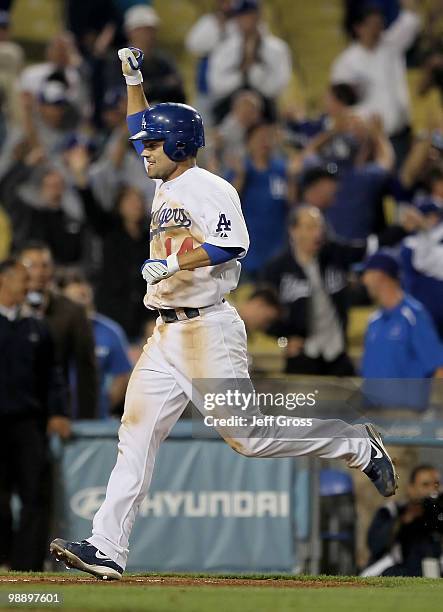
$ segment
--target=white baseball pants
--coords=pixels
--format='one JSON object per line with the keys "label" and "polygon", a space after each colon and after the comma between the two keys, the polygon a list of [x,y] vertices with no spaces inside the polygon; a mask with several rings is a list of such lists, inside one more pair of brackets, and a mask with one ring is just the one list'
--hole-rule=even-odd
{"label": "white baseball pants", "polygon": [[[126,394],[125,407],[119,434],[118,452],[116,464],[110,476],[104,502],[94,517],[92,536],[87,540],[125,569],[127,559],[129,538],[140,504],[148,491],[159,445],[167,436],[192,397],[192,380],[216,378],[231,379],[248,379],[245,327],[235,309],[225,302],[205,309],[201,316],[166,324],[159,318],[154,333],[145,346],[142,354],[132,373]],[[365,468],[370,459],[370,443],[362,426],[351,426],[341,421],[313,419],[312,427],[300,429],[300,439],[285,439],[277,434],[275,438],[265,437],[231,438],[225,439],[236,451],[248,456],[267,457],[293,457],[305,455],[314,455],[321,458],[344,458],[350,467]],[[331,429],[340,432],[340,437],[331,437]],[[217,408],[211,412],[217,416]]]}

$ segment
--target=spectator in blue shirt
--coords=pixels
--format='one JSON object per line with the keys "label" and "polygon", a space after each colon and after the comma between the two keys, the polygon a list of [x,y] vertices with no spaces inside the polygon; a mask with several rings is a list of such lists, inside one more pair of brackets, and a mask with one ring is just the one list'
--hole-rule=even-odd
{"label": "spectator in blue shirt", "polygon": [[121,414],[127,385],[132,367],[128,356],[129,346],[125,333],[118,323],[94,311],[93,292],[92,288],[88,281],[79,273],[73,271],[65,276],[61,283],[66,297],[85,307],[93,328],[95,343],[95,350],[99,374],[99,418],[104,419]]}
{"label": "spectator in blue shirt", "polygon": [[443,338],[443,214],[443,207],[431,198],[423,201],[418,205],[415,217],[417,221],[417,233],[404,239],[401,250],[402,278],[404,289],[422,303],[429,312],[433,319],[440,337]]}
{"label": "spectator in blue shirt", "polygon": [[237,160],[228,171],[226,177],[236,188],[241,197],[243,213],[252,239],[250,248],[246,257],[242,262],[243,269],[250,278],[254,279],[266,261],[280,250],[285,242],[287,209],[291,197],[290,188],[293,184],[287,160],[276,152],[275,146],[276,136],[275,128],[272,124],[260,123],[250,128],[247,135],[247,154],[244,160]]}
{"label": "spectator in blue shirt", "polygon": [[367,328],[362,365],[362,374],[365,379],[364,392],[370,403],[385,407],[407,407],[417,409],[425,409],[428,403],[431,377],[443,377],[443,345],[438,336],[432,320],[424,306],[403,291],[400,284],[398,261],[388,252],[379,251],[367,259],[364,269],[363,280],[370,296],[380,307],[372,317]]}
{"label": "spectator in blue shirt", "polygon": [[326,213],[326,219],[338,237],[348,240],[364,239],[381,229],[380,219],[381,199],[387,180],[394,165],[394,153],[391,145],[383,132],[381,122],[375,118],[368,122],[348,112],[337,120],[332,128],[314,138],[305,150],[306,165],[324,165],[338,170],[339,180],[338,189],[333,203]]}
{"label": "spectator in blue shirt", "polygon": [[332,205],[336,196],[338,185],[338,178],[337,173],[320,166],[306,169],[298,178],[297,204],[313,206],[323,212]]}

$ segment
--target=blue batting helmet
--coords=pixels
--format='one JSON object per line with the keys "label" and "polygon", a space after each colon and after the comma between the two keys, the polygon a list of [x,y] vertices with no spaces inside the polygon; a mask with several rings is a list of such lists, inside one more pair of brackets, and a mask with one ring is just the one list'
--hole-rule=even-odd
{"label": "blue batting helmet", "polygon": [[130,140],[164,140],[163,148],[166,155],[172,160],[177,162],[196,155],[198,149],[205,145],[204,129],[201,115],[192,107],[184,104],[174,103],[160,103],[144,111],[141,125],[142,130],[131,137]]}

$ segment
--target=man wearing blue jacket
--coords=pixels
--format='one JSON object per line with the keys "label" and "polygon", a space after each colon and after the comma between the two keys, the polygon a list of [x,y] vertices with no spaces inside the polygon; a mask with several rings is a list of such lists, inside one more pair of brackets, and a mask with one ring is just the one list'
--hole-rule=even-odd
{"label": "man wearing blue jacket", "polygon": [[362,365],[362,375],[365,380],[365,395],[371,403],[384,407],[421,410],[426,409],[429,399],[431,377],[443,377],[443,345],[438,336],[432,319],[423,305],[408,294],[404,292],[400,284],[398,263],[392,255],[379,250],[366,261],[363,281],[370,296],[380,307],[372,317],[367,328]]}

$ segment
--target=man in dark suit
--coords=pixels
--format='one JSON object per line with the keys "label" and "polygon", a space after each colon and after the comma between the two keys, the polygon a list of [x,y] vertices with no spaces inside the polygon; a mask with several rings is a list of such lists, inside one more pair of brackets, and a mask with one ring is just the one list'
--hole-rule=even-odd
{"label": "man in dark suit", "polygon": [[[26,269],[17,259],[9,259],[0,264],[0,417],[2,433],[2,443],[0,447],[0,551],[1,561],[10,565],[13,570],[42,571],[48,535],[48,509],[49,479],[47,434],[57,431],[65,436],[69,435],[69,421],[66,415],[66,399],[64,378],[55,358],[54,344],[47,323],[26,313],[24,306],[28,288],[28,274]],[[12,531],[9,501],[12,491],[19,495],[21,506],[18,531]]]}

